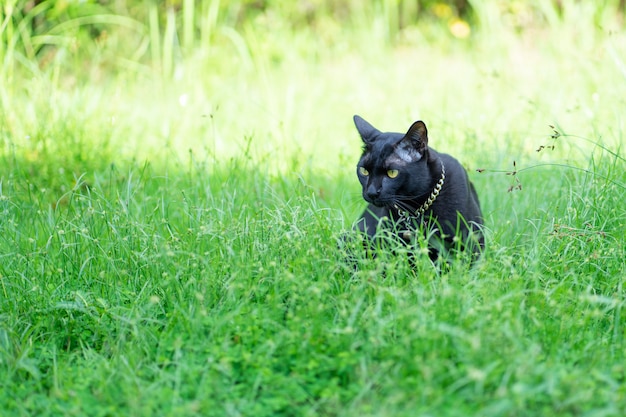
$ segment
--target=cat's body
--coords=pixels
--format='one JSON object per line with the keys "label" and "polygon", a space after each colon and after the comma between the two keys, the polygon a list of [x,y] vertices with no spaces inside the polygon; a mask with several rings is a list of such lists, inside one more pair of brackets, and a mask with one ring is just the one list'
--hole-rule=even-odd
{"label": "cat's body", "polygon": [[476,192],[461,164],[450,155],[439,153],[428,146],[427,128],[422,121],[415,122],[406,133],[383,133],[358,116],[354,116],[354,122],[364,143],[364,150],[357,167],[357,175],[362,185],[364,198],[369,205],[355,226],[357,230],[366,234],[372,242],[380,233],[382,227],[408,245],[416,241],[416,231],[428,239],[429,255],[434,261],[442,251],[447,252],[451,249],[467,250],[478,256],[484,246],[484,239],[481,232],[482,216]]}

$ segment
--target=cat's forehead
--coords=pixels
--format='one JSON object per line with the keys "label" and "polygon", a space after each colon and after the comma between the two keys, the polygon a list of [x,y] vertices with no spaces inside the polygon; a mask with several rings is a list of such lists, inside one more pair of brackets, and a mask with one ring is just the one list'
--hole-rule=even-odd
{"label": "cat's forehead", "polygon": [[364,156],[363,162],[375,166],[402,166],[419,161],[423,156],[413,149],[403,145],[403,143],[398,143],[402,136],[399,138],[395,137],[379,138],[369,146]]}
{"label": "cat's forehead", "polygon": [[386,166],[404,166],[418,161],[421,159],[422,155],[417,152],[404,149],[398,147],[386,160]]}
{"label": "cat's forehead", "polygon": [[381,158],[386,158],[394,152],[394,147],[403,136],[399,134],[389,133],[382,133],[371,142],[369,143],[368,147],[372,154],[376,155]]}
{"label": "cat's forehead", "polygon": [[379,141],[367,146],[362,158],[362,162],[375,166],[386,165],[386,160],[390,158],[394,153],[394,149],[392,144],[388,143],[383,143]]}

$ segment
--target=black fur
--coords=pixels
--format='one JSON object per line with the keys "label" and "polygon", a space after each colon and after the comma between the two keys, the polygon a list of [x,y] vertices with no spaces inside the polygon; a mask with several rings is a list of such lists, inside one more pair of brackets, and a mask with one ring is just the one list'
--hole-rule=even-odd
{"label": "black fur", "polygon": [[[357,166],[357,174],[362,186],[363,198],[370,204],[356,224],[355,228],[369,237],[371,242],[385,230],[409,245],[416,241],[418,235],[428,240],[430,258],[436,260],[442,253],[455,249],[471,251],[474,258],[484,249],[484,238],[481,231],[483,221],[477,194],[462,165],[450,155],[439,153],[428,146],[428,136],[426,125],[421,121],[415,122],[406,133],[383,133],[358,116],[354,116],[354,122],[364,144],[363,153]],[[440,180],[442,172],[442,162],[445,169],[445,179],[437,198],[421,216],[415,211],[426,202]],[[389,172],[397,176],[391,179]],[[412,214],[403,217],[402,212]]]}

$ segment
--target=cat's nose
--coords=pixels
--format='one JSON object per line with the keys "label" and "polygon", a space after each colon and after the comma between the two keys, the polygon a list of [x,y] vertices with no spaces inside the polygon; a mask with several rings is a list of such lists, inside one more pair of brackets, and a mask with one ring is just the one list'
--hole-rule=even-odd
{"label": "cat's nose", "polygon": [[372,185],[368,187],[366,193],[368,198],[372,199],[372,200],[376,199],[380,196],[381,192],[381,187],[376,187]]}

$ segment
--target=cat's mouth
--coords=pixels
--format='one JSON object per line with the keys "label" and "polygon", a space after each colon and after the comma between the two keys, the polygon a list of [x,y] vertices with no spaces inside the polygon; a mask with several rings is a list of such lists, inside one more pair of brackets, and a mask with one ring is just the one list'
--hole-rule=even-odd
{"label": "cat's mouth", "polygon": [[367,202],[375,206],[380,208],[384,207],[391,208],[395,207],[399,204],[403,205],[404,204],[396,199],[384,199],[367,197],[366,195],[365,199]]}
{"label": "cat's mouth", "polygon": [[396,211],[400,213],[413,213],[417,211],[424,211],[416,207],[413,201],[406,199],[400,199],[396,198],[390,199],[373,199],[369,198],[371,199],[366,199],[369,203],[377,207],[384,207]]}
{"label": "cat's mouth", "polygon": [[363,193],[363,198],[369,203],[377,207],[390,207],[394,204],[393,203],[392,201],[388,201],[388,199],[374,198],[376,197],[368,196],[367,194]]}
{"label": "cat's mouth", "polygon": [[390,207],[391,205],[392,204],[382,202],[378,200],[366,199],[367,202],[377,207]]}

